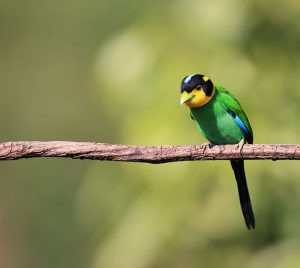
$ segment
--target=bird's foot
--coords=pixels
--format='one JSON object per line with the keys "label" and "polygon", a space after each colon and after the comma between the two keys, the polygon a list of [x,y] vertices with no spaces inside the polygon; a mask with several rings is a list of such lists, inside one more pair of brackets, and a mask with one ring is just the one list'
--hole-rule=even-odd
{"label": "bird's foot", "polygon": [[202,149],[203,147],[206,148],[208,147],[210,149],[215,145],[209,142],[204,142],[206,143],[201,144]]}
{"label": "bird's foot", "polygon": [[209,142],[204,142],[206,143],[201,144],[201,148],[203,149],[203,153],[205,154],[207,149],[210,149],[215,145]]}
{"label": "bird's foot", "polygon": [[239,150],[240,154],[242,150],[245,143],[245,140],[243,139],[237,144],[236,149],[237,150]]}

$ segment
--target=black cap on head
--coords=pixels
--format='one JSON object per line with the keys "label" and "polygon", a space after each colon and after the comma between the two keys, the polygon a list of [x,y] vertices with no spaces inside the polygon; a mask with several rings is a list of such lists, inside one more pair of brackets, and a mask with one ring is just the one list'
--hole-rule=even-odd
{"label": "black cap on head", "polygon": [[201,86],[206,95],[209,96],[212,94],[214,86],[212,82],[207,76],[200,74],[193,74],[188,76],[187,76],[182,80],[180,90],[181,92],[185,91],[189,93],[193,90],[199,86]]}

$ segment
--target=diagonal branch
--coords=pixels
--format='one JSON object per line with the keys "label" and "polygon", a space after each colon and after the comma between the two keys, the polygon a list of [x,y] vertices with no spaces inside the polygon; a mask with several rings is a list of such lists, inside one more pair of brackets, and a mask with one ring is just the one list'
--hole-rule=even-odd
{"label": "diagonal branch", "polygon": [[181,161],[208,160],[224,160],[241,158],[245,159],[276,160],[300,160],[300,145],[294,144],[255,144],[253,145],[245,144],[242,150],[237,149],[237,145],[218,145],[213,146],[205,145],[195,145],[173,146],[161,145],[163,146],[142,146],[124,145],[100,143],[60,141],[50,141],[46,142],[38,141],[20,141],[16,142],[10,142],[0,143],[0,160],[15,160],[23,158],[50,157],[57,157],[79,159],[101,160],[112,161],[137,162],[144,162],[156,164],[161,163]]}

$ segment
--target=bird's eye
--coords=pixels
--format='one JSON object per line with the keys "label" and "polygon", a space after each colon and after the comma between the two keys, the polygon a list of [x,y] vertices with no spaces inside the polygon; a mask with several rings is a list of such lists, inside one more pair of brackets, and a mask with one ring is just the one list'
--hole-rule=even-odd
{"label": "bird's eye", "polygon": [[202,89],[201,88],[201,85],[199,85],[195,88],[198,90]]}

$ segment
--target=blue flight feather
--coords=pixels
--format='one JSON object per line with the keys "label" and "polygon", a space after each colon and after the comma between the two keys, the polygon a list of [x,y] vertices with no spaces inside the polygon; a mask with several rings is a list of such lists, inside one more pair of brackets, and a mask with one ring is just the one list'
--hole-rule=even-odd
{"label": "blue flight feather", "polygon": [[[248,143],[253,143],[253,135],[250,126],[250,129],[248,129],[246,125],[243,122],[240,117],[238,117],[223,101],[222,104],[223,106],[229,114],[234,120],[239,127],[243,133],[245,138]],[[246,116],[245,115],[245,120],[247,120]]]}
{"label": "blue flight feather", "polygon": [[240,118],[236,115],[234,116],[236,117],[233,117],[235,121],[242,130],[248,134],[250,134],[249,131]]}

